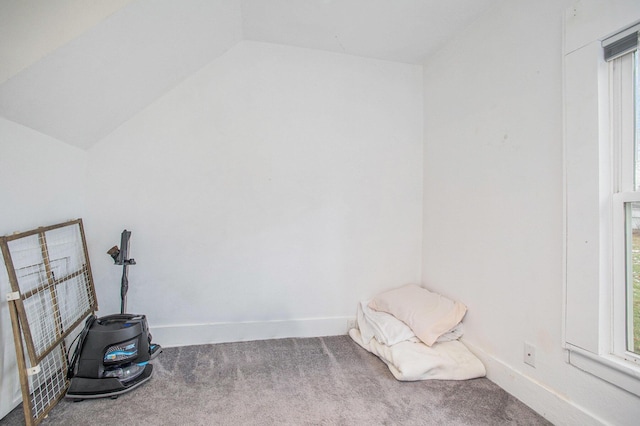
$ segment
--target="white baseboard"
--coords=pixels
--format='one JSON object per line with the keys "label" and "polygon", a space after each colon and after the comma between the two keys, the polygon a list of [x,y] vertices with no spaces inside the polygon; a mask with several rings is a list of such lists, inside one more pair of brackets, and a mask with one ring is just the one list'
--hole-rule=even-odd
{"label": "white baseboard", "polygon": [[487,378],[518,399],[555,425],[576,425],[587,426],[591,425],[598,426],[606,423],[587,411],[582,407],[572,402],[557,392],[543,384],[490,355],[473,345],[465,341],[465,345],[483,362],[487,370]]}
{"label": "white baseboard", "polygon": [[274,339],[296,337],[313,337],[339,335],[346,334],[350,323],[355,322],[355,317],[346,317],[317,318],[292,320],[240,322],[160,326],[152,326],[150,331],[154,342],[164,347],[171,347],[217,343]]}

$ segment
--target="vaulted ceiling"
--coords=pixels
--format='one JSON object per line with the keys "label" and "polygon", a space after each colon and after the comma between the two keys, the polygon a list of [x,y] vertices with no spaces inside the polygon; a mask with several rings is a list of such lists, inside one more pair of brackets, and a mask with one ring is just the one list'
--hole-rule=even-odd
{"label": "vaulted ceiling", "polygon": [[3,0],[0,4],[0,116],[81,148],[90,147],[173,87],[242,40],[262,41],[420,65],[483,12],[500,0],[112,0]]}

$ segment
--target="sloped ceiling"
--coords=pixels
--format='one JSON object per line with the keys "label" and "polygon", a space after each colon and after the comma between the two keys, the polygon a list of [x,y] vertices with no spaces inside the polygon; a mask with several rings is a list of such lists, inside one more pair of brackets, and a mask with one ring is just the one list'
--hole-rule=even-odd
{"label": "sloped ceiling", "polygon": [[0,5],[0,116],[84,149],[90,147],[181,81],[244,39],[276,43],[408,63],[420,64],[482,12],[500,0],[156,0],[46,0],[3,0]]}

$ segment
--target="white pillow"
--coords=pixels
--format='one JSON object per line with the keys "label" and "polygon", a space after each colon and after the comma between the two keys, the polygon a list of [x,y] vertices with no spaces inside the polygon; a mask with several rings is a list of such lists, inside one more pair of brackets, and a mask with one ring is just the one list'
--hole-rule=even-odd
{"label": "white pillow", "polygon": [[410,284],[379,294],[367,305],[374,310],[389,313],[409,326],[421,341],[430,346],[442,335],[460,323],[466,312],[466,306],[463,304],[427,290],[414,284]]}

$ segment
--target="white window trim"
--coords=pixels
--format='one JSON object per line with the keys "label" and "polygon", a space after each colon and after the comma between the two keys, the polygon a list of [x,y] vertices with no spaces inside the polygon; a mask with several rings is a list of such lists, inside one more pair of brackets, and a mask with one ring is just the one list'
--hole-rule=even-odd
{"label": "white window trim", "polygon": [[[620,336],[614,336],[614,321],[620,320],[613,315],[618,306],[614,306],[614,272],[619,265],[614,265],[614,248],[620,237],[613,238],[615,228],[621,227],[619,214],[613,214],[613,207],[621,205],[613,196],[611,132],[609,110],[609,67],[603,58],[601,41],[614,31],[610,27],[607,32],[603,32],[580,47],[564,53],[564,108],[565,130],[564,143],[565,165],[565,242],[564,345],[569,363],[628,391],[640,396],[640,366],[631,360],[615,354],[614,342]],[[575,41],[568,16],[566,40]],[[616,197],[629,197],[628,193]],[[640,17],[635,8],[635,17]],[[574,9],[574,19],[578,12]]]}
{"label": "white window trim", "polygon": [[598,355],[575,346],[568,344],[566,345],[568,362],[578,368],[630,392],[640,396],[640,369],[615,356],[602,354]]}
{"label": "white window trim", "polygon": [[[635,95],[632,89],[635,83],[633,69],[635,65],[635,55],[630,52],[609,62],[610,74],[610,94],[611,104],[609,121],[611,130],[609,144],[611,148],[613,165],[612,188],[612,213],[613,221],[611,230],[612,236],[612,265],[613,269],[611,294],[612,316],[612,351],[616,356],[640,365],[640,357],[636,354],[627,351],[627,340],[633,337],[633,329],[627,329],[629,309],[633,312],[633,300],[628,298],[628,282],[633,279],[633,274],[629,266],[632,259],[627,246],[628,218],[625,203],[640,202],[640,192],[636,192],[634,179],[635,163]],[[639,30],[635,27],[634,34]]]}

